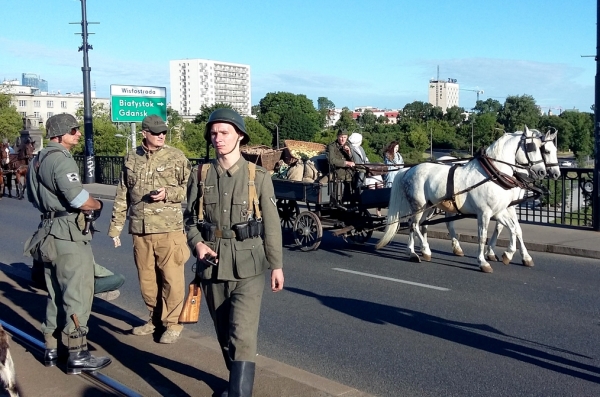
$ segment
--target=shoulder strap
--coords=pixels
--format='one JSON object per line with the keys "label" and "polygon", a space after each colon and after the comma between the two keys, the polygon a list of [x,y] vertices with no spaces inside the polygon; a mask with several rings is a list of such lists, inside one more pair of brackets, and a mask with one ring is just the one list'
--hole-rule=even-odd
{"label": "shoulder strap", "polygon": [[204,186],[204,182],[206,179],[208,171],[211,165],[210,162],[206,164],[200,164],[198,168],[198,207],[197,211],[198,217],[198,221],[201,222],[204,220],[203,202]]}
{"label": "shoulder strap", "polygon": [[259,206],[259,202],[256,190],[255,182],[256,170],[256,166],[254,163],[248,162],[249,178],[248,186],[249,186],[248,192],[249,196],[249,205],[253,205],[254,209],[254,217],[257,221],[261,219],[261,215]]}

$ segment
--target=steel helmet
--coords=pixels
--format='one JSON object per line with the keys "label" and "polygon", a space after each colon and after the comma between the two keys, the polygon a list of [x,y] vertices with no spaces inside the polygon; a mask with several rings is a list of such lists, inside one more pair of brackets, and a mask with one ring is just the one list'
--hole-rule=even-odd
{"label": "steel helmet", "polygon": [[67,114],[59,114],[50,117],[46,123],[47,129],[46,136],[48,139],[59,136],[62,136],[68,133],[74,128],[78,128],[79,124],[73,115]]}
{"label": "steel helmet", "polygon": [[205,134],[205,139],[210,142],[211,140],[210,135],[210,131],[211,125],[217,122],[222,122],[231,124],[235,127],[237,131],[242,133],[244,136],[239,144],[243,145],[247,144],[251,140],[246,130],[244,121],[242,117],[239,113],[232,109],[226,108],[221,108],[215,110],[210,114],[209,119],[206,125]]}

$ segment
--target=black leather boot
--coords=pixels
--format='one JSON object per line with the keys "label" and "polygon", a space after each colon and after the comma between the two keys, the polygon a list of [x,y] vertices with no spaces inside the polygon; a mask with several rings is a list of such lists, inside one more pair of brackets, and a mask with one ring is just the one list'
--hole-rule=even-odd
{"label": "black leather boot", "polygon": [[228,390],[222,393],[221,397],[250,397],[252,396],[255,373],[255,363],[248,361],[232,361],[231,369],[230,373]]}
{"label": "black leather boot", "polygon": [[95,357],[88,351],[87,344],[86,333],[76,331],[69,336],[69,357],[67,363],[67,374],[79,374],[83,371],[91,372],[99,370],[108,366],[113,361],[108,357]]}
{"label": "black leather boot", "polygon": [[45,349],[44,356],[44,365],[47,367],[51,367],[56,366],[58,359],[58,350],[57,348],[54,348],[50,349]]}

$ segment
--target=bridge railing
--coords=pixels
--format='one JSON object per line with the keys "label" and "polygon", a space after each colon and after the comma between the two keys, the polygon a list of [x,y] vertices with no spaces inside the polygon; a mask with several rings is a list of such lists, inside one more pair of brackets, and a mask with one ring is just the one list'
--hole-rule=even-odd
{"label": "bridge railing", "polygon": [[[593,169],[585,168],[561,168],[561,177],[557,181],[551,180],[544,180],[539,183],[548,190],[549,194],[543,196],[539,199],[526,202],[515,207],[520,222],[539,224],[557,224],[586,229],[592,229],[592,215],[593,211],[591,197],[593,182]],[[95,156],[96,161],[95,174],[96,183],[114,185],[118,184],[124,158],[120,156]],[[79,166],[81,175],[83,173],[84,156],[73,156]],[[205,159],[194,158],[189,159],[193,166],[204,163]]]}

